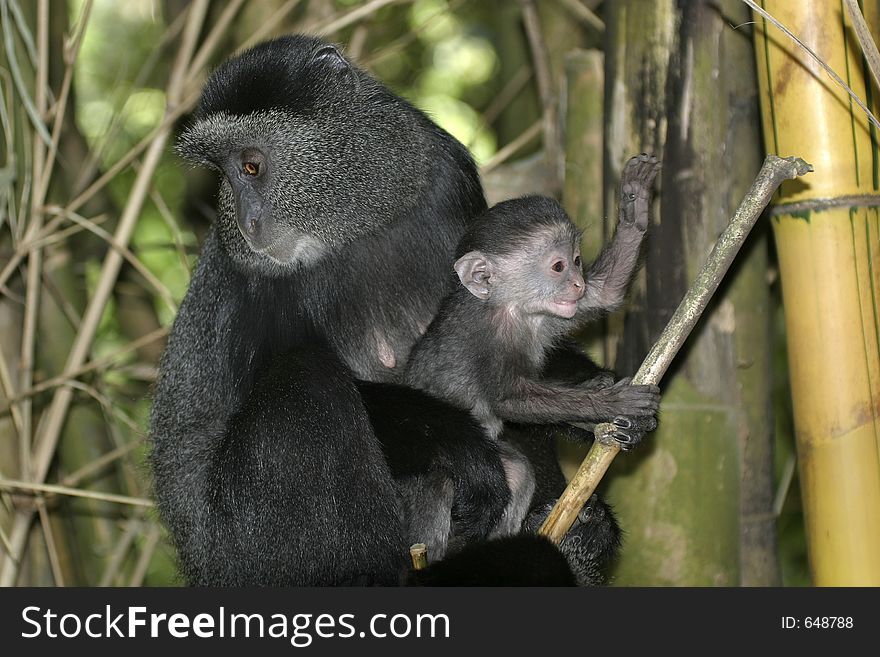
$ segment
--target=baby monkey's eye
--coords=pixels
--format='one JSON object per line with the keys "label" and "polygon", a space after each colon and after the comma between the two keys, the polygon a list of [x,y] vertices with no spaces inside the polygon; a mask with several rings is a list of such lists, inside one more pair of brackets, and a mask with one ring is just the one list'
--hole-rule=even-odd
{"label": "baby monkey's eye", "polygon": [[256,176],[259,172],[259,164],[254,162],[245,162],[242,166],[244,173],[251,176]]}
{"label": "baby monkey's eye", "polygon": [[555,262],[552,266],[552,270],[556,272],[560,272],[564,271],[565,266],[563,261],[561,260]]}
{"label": "baby monkey's eye", "polygon": [[581,259],[580,255],[576,255],[574,259],[574,264],[576,267],[580,267],[581,265]]}

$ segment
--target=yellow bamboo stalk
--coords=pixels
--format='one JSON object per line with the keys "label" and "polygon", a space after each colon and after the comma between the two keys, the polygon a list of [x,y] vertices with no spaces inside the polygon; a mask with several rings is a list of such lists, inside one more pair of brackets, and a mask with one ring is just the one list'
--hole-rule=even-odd
{"label": "yellow bamboo stalk", "polygon": [[[877,217],[880,204],[880,158],[876,132],[864,114],[801,48],[757,14],[755,41],[766,149],[771,153],[797,152],[815,165],[816,175],[784,184],[773,216],[785,310],[794,416],[811,572],[816,585],[880,585],[880,346],[880,224]],[[863,60],[841,3],[824,0],[765,0],[759,4],[825,60],[869,106],[878,91],[865,85]]]}

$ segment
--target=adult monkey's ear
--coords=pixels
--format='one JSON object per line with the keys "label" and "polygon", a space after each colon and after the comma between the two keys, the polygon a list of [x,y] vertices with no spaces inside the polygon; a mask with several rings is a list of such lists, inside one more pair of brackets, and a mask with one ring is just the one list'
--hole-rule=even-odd
{"label": "adult monkey's ear", "polygon": [[490,258],[479,251],[471,251],[460,258],[454,263],[454,268],[462,284],[476,297],[481,300],[490,299],[492,279],[494,272],[494,266]]}
{"label": "adult monkey's ear", "polygon": [[349,62],[345,58],[339,48],[331,44],[327,44],[319,48],[315,53],[313,59],[316,62],[324,63],[336,69],[345,69],[349,68]]}
{"label": "adult monkey's ear", "polygon": [[337,46],[330,44],[325,44],[318,48],[313,57],[313,61],[317,66],[325,67],[334,74],[335,78],[355,87],[359,87],[359,79],[355,68],[345,57]]}

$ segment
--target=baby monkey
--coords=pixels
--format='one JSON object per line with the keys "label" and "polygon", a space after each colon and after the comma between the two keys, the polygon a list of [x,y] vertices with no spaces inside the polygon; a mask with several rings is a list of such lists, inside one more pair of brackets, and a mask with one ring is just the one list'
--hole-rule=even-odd
{"label": "baby monkey", "polygon": [[[615,383],[607,374],[576,384],[541,378],[548,354],[566,335],[587,322],[620,306],[636,269],[641,245],[648,226],[651,187],[660,165],[656,157],[642,153],[627,162],[621,182],[619,218],[615,235],[586,270],[580,256],[580,233],[560,205],[547,197],[527,197],[498,203],[472,225],[459,244],[454,270],[462,284],[442,302],[438,314],[414,349],[407,364],[406,382],[471,412],[493,440],[497,440],[505,422],[538,424],[614,422],[618,429],[616,438],[624,449],[633,447],[645,432],[655,429],[660,389],[651,385],[631,385],[628,378]],[[513,447],[500,440],[498,445],[512,497],[493,535],[517,532],[530,504],[535,480],[527,460]]]}

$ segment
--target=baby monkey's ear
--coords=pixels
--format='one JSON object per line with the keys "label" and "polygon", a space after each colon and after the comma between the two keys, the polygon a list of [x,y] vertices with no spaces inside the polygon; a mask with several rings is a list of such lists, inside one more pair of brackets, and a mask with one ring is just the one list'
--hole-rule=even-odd
{"label": "baby monkey's ear", "polygon": [[476,297],[481,300],[487,300],[490,296],[490,289],[494,268],[492,261],[480,251],[471,251],[460,258],[454,263],[454,268],[462,284]]}

